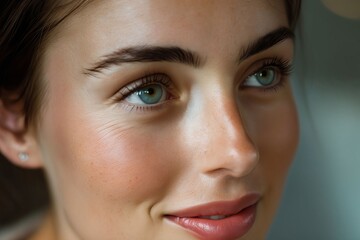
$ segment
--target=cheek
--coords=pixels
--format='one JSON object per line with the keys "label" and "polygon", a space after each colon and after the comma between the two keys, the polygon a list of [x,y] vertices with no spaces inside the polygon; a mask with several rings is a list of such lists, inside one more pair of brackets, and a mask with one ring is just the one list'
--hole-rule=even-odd
{"label": "cheek", "polygon": [[124,116],[117,116],[116,108],[108,111],[104,106],[91,102],[85,102],[87,92],[79,91],[80,87],[73,83],[65,83],[56,73],[58,68],[67,76],[73,76],[71,71],[66,72],[66,67],[52,63],[48,61],[49,72],[46,77],[53,80],[49,86],[49,97],[45,113],[44,111],[40,136],[43,154],[46,161],[45,165],[53,188],[64,199],[63,193],[71,194],[80,192],[85,196],[97,195],[117,199],[127,195],[126,199],[134,202],[161,190],[165,179],[171,174],[169,163],[171,149],[163,151],[163,146],[169,136],[164,136],[163,132],[152,129],[143,130],[142,127],[120,121]]}
{"label": "cheek", "polygon": [[[134,129],[121,130],[114,126],[105,137],[102,131],[95,128],[85,129],[78,129],[78,141],[84,143],[79,146],[75,144],[68,145],[68,152],[71,156],[73,161],[77,162],[77,168],[72,170],[75,176],[82,185],[88,188],[90,193],[94,192],[98,194],[118,200],[122,200],[126,199],[133,203],[141,202],[145,199],[149,199],[151,195],[160,194],[169,175],[169,166],[167,165],[169,158],[168,153],[159,151],[161,143],[152,141],[152,135],[138,132]],[[163,139],[159,137],[156,139]]]}
{"label": "cheek", "polygon": [[261,208],[264,215],[263,219],[264,223],[263,226],[269,226],[271,222],[279,203],[280,198],[283,190],[283,186],[287,175],[288,169],[292,161],[298,142],[298,135],[299,135],[297,114],[295,106],[292,101],[283,101],[280,103],[275,105],[260,116],[262,120],[256,131],[256,136],[260,153],[260,169],[261,177],[264,189],[264,200]]}
{"label": "cheek", "polygon": [[268,226],[270,226],[277,208],[283,189],[284,184],[288,170],[294,156],[298,142],[299,132],[297,113],[295,105],[290,94],[278,98],[278,101],[268,105],[266,104],[261,107],[254,106],[245,112],[247,117],[246,122],[249,136],[257,147],[260,156],[259,167],[256,175],[260,181],[264,194],[262,203],[259,207],[259,213],[261,216],[257,226],[264,232],[268,232]]}
{"label": "cheek", "polygon": [[250,116],[249,121],[245,122],[248,126],[250,136],[257,147],[260,155],[260,161],[263,172],[267,182],[273,182],[274,185],[280,185],[284,179],[297,147],[299,135],[299,130],[297,113],[295,104],[289,91],[282,95],[276,101],[268,105],[264,105],[250,108],[248,109],[252,109],[245,113]]}
{"label": "cheek", "polygon": [[264,155],[268,157],[269,160],[264,163],[267,174],[269,179],[275,179],[279,176],[281,182],[285,176],[294,156],[298,144],[299,134],[299,128],[296,107],[292,101],[278,106],[279,110],[274,112],[278,112],[272,116],[267,123],[264,123],[264,128],[268,129],[266,134],[264,134],[261,144],[264,148]]}
{"label": "cheek", "polygon": [[60,198],[66,198],[75,192],[79,199],[85,198],[112,201],[130,202],[135,204],[144,200],[160,196],[165,189],[167,181],[171,175],[171,148],[164,151],[163,147],[169,136],[163,136],[162,131],[155,129],[146,129],[122,123],[112,114],[105,113],[101,110],[101,115],[108,116],[111,120],[96,115],[96,109],[92,109],[91,114],[80,111],[87,108],[81,105],[77,106],[68,103],[73,102],[63,99],[62,103],[58,102],[53,106],[57,106],[56,111],[48,110],[44,128],[47,133],[44,146],[49,164],[50,175],[56,185],[54,189],[66,194]]}

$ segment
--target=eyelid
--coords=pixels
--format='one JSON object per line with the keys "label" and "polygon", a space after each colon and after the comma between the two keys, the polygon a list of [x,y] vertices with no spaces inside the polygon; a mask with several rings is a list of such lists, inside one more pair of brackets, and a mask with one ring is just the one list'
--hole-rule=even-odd
{"label": "eyelid", "polygon": [[[263,68],[254,74],[251,75],[247,77],[245,81],[243,82],[243,86],[247,87],[260,88],[270,88],[273,86],[278,84],[281,80],[282,75],[279,70],[274,67],[266,67],[264,68]],[[246,83],[249,82],[252,78],[256,78],[256,74],[260,72],[260,71],[269,70],[270,70],[274,71],[274,80],[271,84],[267,85],[263,85],[257,80],[256,79],[254,84],[252,84]]]}
{"label": "eyelid", "polygon": [[268,58],[261,60],[256,63],[255,64],[255,70],[254,70],[247,76],[251,76],[263,69],[269,68],[273,68],[274,67],[279,70],[279,71],[283,76],[287,76],[291,74],[293,69],[293,67],[291,61],[285,58],[279,57],[271,57],[273,58]]}
{"label": "eyelid", "polygon": [[161,73],[151,73],[149,74],[144,74],[144,76],[132,82],[131,82],[120,89],[116,95],[117,100],[120,101],[124,100],[130,95],[134,93],[140,88],[155,83],[161,84],[167,89],[171,89],[173,88],[173,84],[170,78],[170,77],[165,74]]}
{"label": "eyelid", "polygon": [[[252,88],[256,89],[269,90],[273,90],[277,87],[283,84],[286,79],[286,77],[290,75],[293,69],[291,61],[286,58],[280,57],[275,56],[275,57],[263,59],[256,62],[251,68],[250,74],[246,74],[246,75],[245,79],[241,81],[240,89]],[[274,69],[276,76],[276,83],[269,86],[247,86],[244,84],[249,78],[254,76],[257,73],[266,69]]]}
{"label": "eyelid", "polygon": [[[163,73],[156,72],[154,73],[146,73],[141,76],[144,76],[127,84],[117,91],[114,96],[112,102],[116,104],[123,109],[128,112],[133,112],[131,111],[140,112],[150,112],[163,109],[167,104],[171,102],[170,100],[178,98],[177,94],[176,87],[173,81],[167,74]],[[159,103],[146,105],[147,104],[135,104],[127,102],[126,98],[130,96],[145,87],[153,84],[161,84],[168,95],[167,99]]]}

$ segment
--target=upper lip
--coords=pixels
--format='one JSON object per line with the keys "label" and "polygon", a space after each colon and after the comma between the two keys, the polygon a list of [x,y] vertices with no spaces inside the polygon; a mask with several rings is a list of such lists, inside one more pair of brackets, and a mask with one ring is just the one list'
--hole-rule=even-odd
{"label": "upper lip", "polygon": [[260,199],[260,195],[255,193],[251,193],[243,196],[241,198],[229,201],[216,201],[194,206],[167,214],[167,216],[173,216],[183,218],[191,218],[207,216],[221,216],[232,215],[236,214],[240,212],[244,209],[257,203]]}

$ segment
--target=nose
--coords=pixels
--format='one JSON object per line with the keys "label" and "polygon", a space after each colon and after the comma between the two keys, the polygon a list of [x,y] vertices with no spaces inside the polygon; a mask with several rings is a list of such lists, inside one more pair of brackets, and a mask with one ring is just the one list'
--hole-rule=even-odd
{"label": "nose", "polygon": [[217,101],[213,101],[198,108],[204,110],[199,112],[193,122],[193,126],[199,131],[194,130],[193,133],[197,133],[194,139],[197,139],[195,146],[196,156],[197,159],[193,159],[200,165],[200,170],[203,174],[220,176],[231,176],[239,178],[249,175],[256,167],[259,161],[259,156],[257,148],[250,138],[246,129],[245,122],[240,114],[236,101],[224,96],[218,96]]}

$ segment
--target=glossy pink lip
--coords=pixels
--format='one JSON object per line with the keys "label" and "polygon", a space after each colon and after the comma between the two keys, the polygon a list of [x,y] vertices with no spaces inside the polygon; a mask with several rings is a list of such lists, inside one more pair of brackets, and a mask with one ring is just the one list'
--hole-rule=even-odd
{"label": "glossy pink lip", "polygon": [[[192,207],[166,215],[165,218],[196,234],[200,239],[207,240],[233,240],[246,234],[254,224],[257,204],[261,196],[257,194],[248,194],[241,198],[233,201],[228,201],[214,202]],[[227,216],[224,218],[215,220],[204,218],[211,216]]]}

